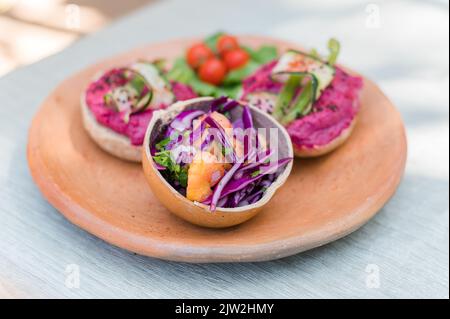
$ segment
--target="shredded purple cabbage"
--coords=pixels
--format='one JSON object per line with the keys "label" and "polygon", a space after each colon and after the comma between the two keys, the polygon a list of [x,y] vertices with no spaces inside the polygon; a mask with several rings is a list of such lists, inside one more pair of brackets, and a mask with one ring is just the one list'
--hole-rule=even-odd
{"label": "shredded purple cabbage", "polygon": [[204,114],[204,112],[200,110],[186,110],[177,115],[177,117],[171,122],[170,127],[180,132],[182,132],[190,128],[192,125],[193,120],[200,116]]}
{"label": "shredded purple cabbage", "polygon": [[220,106],[221,106],[228,101],[228,98],[226,96],[222,96],[222,97],[216,99],[211,102],[210,111],[210,112],[214,112],[219,110]]}
{"label": "shredded purple cabbage", "polygon": [[227,184],[232,178],[234,174],[239,168],[242,164],[243,163],[235,163],[232,167],[223,177],[218,184],[214,191],[211,199],[211,203],[210,205],[211,211],[215,211],[217,203],[221,197],[222,193],[222,192],[227,185]]}
{"label": "shredded purple cabbage", "polygon": [[[268,165],[260,166],[260,171],[254,176],[251,174],[247,174],[240,178],[236,179],[232,179],[227,182],[226,186],[221,189],[220,198],[221,198],[235,192],[245,189],[252,183],[256,182],[264,177],[269,176],[276,173],[282,167],[292,160],[292,158],[286,158],[278,161],[274,163]],[[207,199],[204,203],[211,204],[213,203],[213,197]],[[233,174],[238,170],[237,168]]]}
{"label": "shredded purple cabbage", "polygon": [[232,123],[233,129],[243,129],[244,127],[243,121],[242,118],[240,118],[236,120]]}
{"label": "shredded purple cabbage", "polygon": [[268,161],[273,154],[273,150],[267,150],[256,154],[255,158],[251,158],[250,163],[245,166],[243,166],[235,175],[235,179],[239,178],[243,176],[245,172],[247,172],[250,170],[255,170],[257,169],[267,161]]}
{"label": "shredded purple cabbage", "polygon": [[243,109],[242,119],[244,128],[245,129],[253,128],[253,121],[252,116],[250,110],[248,106],[245,106]]}
{"label": "shredded purple cabbage", "polygon": [[231,100],[224,105],[223,104],[222,111],[223,113],[228,112],[240,105],[239,101]]}
{"label": "shredded purple cabbage", "polygon": [[[265,191],[275,180],[281,172],[283,167],[290,162],[293,158],[286,158],[275,161],[270,161],[274,152],[265,145],[263,150],[251,147],[249,138],[255,138],[246,135],[240,136],[236,132],[253,131],[257,140],[255,125],[250,108],[241,104],[242,103],[223,97],[211,101],[209,112],[198,110],[186,110],[177,115],[167,128],[167,130],[163,136],[171,138],[163,150],[169,151],[175,162],[179,166],[178,170],[188,169],[196,152],[207,150],[211,143],[218,142],[218,146],[225,150],[225,156],[231,163],[230,167],[226,168],[225,173],[218,182],[211,190],[211,194],[203,203],[210,206],[212,212],[218,207],[231,208],[254,204],[264,196]],[[213,111],[225,114],[232,124],[233,130],[233,141],[230,135],[212,116]],[[168,181],[182,194],[186,194],[186,188],[181,186],[180,180],[172,180]],[[229,119],[235,107],[242,107],[242,114],[240,118]],[[238,155],[234,147],[236,142],[241,142],[245,149]],[[157,169],[166,172],[170,169],[156,163]],[[153,157],[156,153],[156,149],[152,145],[151,152]],[[200,123],[194,125],[194,120],[200,118]],[[215,130],[206,131],[208,127]],[[169,174],[164,175],[165,176],[174,176]]]}

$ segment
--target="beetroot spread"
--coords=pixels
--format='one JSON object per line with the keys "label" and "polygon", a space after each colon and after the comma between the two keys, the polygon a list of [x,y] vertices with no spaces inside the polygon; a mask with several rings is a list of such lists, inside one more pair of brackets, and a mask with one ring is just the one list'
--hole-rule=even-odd
{"label": "beetroot spread", "polygon": [[[293,144],[297,147],[302,147],[311,148],[315,146],[326,145],[340,135],[342,131],[349,127],[357,113],[359,108],[358,96],[363,84],[362,78],[349,75],[341,69],[336,66],[336,73],[331,84],[324,90],[319,100],[314,103],[313,108],[313,112],[292,122],[287,126],[287,130],[291,137]],[[279,93],[281,88],[270,76],[272,70],[277,62],[271,62],[259,70],[253,75],[244,81],[244,91],[243,98],[251,93],[258,92],[268,92]]]}
{"label": "beetroot spread", "polygon": [[278,61],[276,60],[262,66],[254,74],[243,81],[243,93],[242,98],[245,99],[247,95],[253,93],[258,92],[262,92],[279,93],[282,88],[283,84],[272,80],[271,75],[273,69],[276,65]]}
{"label": "beetroot spread", "polygon": [[[142,145],[147,127],[151,119],[154,110],[150,109],[130,115],[129,121],[125,122],[123,114],[118,112],[113,109],[106,106],[104,100],[104,95],[115,88],[125,85],[126,81],[121,75],[121,69],[112,69],[90,84],[86,92],[86,103],[98,122],[118,133],[128,137],[132,145],[138,146]],[[173,90],[177,100],[183,100],[195,97],[195,94],[190,87],[174,83]],[[159,108],[164,108],[168,105],[160,105]]]}
{"label": "beetroot spread", "polygon": [[359,92],[363,85],[362,78],[349,75],[339,68],[336,68],[336,74],[331,84],[324,91],[318,101],[314,102],[313,113],[294,121],[288,125],[287,130],[291,137],[293,144],[299,147],[304,147],[311,148],[315,146],[326,145],[340,135],[344,130],[350,126],[359,109],[359,102],[358,98]]}
{"label": "beetroot spread", "polygon": [[180,82],[171,82],[173,92],[177,101],[182,101],[194,98],[198,97],[197,96],[197,95],[192,88],[188,85],[184,84]]}

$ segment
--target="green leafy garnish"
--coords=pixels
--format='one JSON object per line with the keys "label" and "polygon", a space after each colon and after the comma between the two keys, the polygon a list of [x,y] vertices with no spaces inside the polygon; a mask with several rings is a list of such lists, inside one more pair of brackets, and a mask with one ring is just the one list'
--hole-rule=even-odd
{"label": "green leafy garnish", "polygon": [[172,163],[172,160],[170,156],[170,152],[168,151],[159,151],[161,152],[157,152],[153,157],[153,160],[157,163],[167,168],[171,167]]}
{"label": "green leafy garnish", "polygon": [[321,57],[318,51],[316,51],[318,50],[314,48],[312,49],[311,49],[309,54],[314,58],[317,59],[321,59]]}
{"label": "green leafy garnish", "polygon": [[259,170],[257,170],[253,172],[249,175],[252,177],[255,177],[259,175],[260,175],[261,171]]}
{"label": "green leafy garnish", "polygon": [[280,121],[282,125],[286,125],[297,118],[297,117],[301,115],[305,115],[309,113],[312,107],[313,100],[314,94],[314,87],[312,79],[304,87],[302,91],[297,99],[294,104],[287,113]]}
{"label": "green leafy garnish", "polygon": [[203,41],[213,52],[217,52],[217,44],[218,40],[221,36],[225,34],[224,32],[217,32],[208,37]]}
{"label": "green leafy garnish", "polygon": [[183,187],[187,187],[188,177],[188,172],[187,168],[182,168],[178,174],[178,180],[181,186]]}
{"label": "green leafy garnish", "polygon": [[329,52],[328,62],[330,65],[334,65],[337,60],[339,54],[340,48],[340,42],[333,38],[331,38],[328,43],[328,47],[330,54]]}
{"label": "green leafy garnish", "polygon": [[287,108],[288,108],[295,96],[295,94],[300,85],[300,83],[302,76],[294,74],[289,77],[286,83],[283,87],[280,93],[276,104],[273,112],[273,116],[280,121],[283,117]]}
{"label": "green leafy garnish", "polygon": [[167,78],[172,81],[175,81],[187,84],[193,80],[196,76],[194,71],[186,62],[184,58],[178,58],[174,63],[172,68],[167,74]]}
{"label": "green leafy garnish", "polygon": [[[165,167],[167,170],[163,171],[163,174],[168,174],[170,180],[178,181],[182,187],[187,187],[188,173],[187,167],[182,167],[178,164],[173,161],[169,151],[160,151],[153,156],[153,160],[160,165]],[[163,140],[157,144],[159,144],[166,140]]]}
{"label": "green leafy garnish", "polygon": [[[311,111],[316,94],[317,80],[312,74],[309,78],[307,74],[291,74],[283,88],[278,98],[276,106],[274,110],[273,115],[281,124],[285,126],[300,116],[305,116]],[[309,79],[302,89],[302,84],[307,77]],[[301,88],[301,93],[296,97],[297,93]]]}
{"label": "green leafy garnish", "polygon": [[159,142],[155,145],[156,149],[161,151],[161,150],[165,149],[165,146],[167,146],[171,140],[171,139],[172,138],[168,137],[164,139]]}
{"label": "green leafy garnish", "polygon": [[242,88],[242,85],[240,84],[236,85],[233,85],[220,87],[216,96],[215,94],[216,97],[227,96],[233,99],[236,99],[238,96]]}
{"label": "green leafy garnish", "polygon": [[132,88],[140,95],[140,94],[143,90],[146,84],[144,78],[140,76],[137,75],[133,77],[129,83]]}
{"label": "green leafy garnish", "polygon": [[252,60],[260,64],[265,64],[274,60],[278,57],[278,55],[277,48],[273,46],[263,46],[258,49],[254,50],[254,49],[248,47],[244,47],[244,48],[249,54]]}
{"label": "green leafy garnish", "polygon": [[199,78],[195,77],[188,83],[194,90],[196,92],[200,95],[203,96],[211,96],[218,97],[219,95],[219,91],[218,87],[215,86],[204,82],[199,79]]}
{"label": "green leafy garnish", "polygon": [[223,83],[225,86],[229,86],[238,84],[242,83],[243,80],[254,73],[260,66],[261,65],[251,59],[246,65],[238,69],[230,71],[225,78]]}

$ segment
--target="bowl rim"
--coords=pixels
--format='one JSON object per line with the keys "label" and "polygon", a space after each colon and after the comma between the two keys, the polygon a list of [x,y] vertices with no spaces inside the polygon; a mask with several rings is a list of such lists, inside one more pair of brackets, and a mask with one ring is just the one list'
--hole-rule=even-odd
{"label": "bowl rim", "polygon": [[199,97],[191,99],[176,102],[164,110],[158,110],[153,113],[151,120],[147,128],[142,149],[145,155],[142,159],[149,161],[150,168],[162,182],[174,195],[185,203],[202,209],[209,213],[238,213],[263,207],[271,200],[275,193],[287,180],[292,170],[295,158],[292,143],[288,133],[284,127],[268,114],[250,104],[246,103],[252,111],[268,119],[275,124],[281,134],[286,140],[288,155],[292,160],[286,166],[284,170],[268,188],[260,200],[250,205],[240,207],[230,208],[217,207],[215,211],[210,211],[210,206],[199,202],[189,200],[172,187],[156,168],[154,164],[153,158],[150,153],[150,138],[154,127],[158,120],[167,120],[173,114],[178,114],[188,106],[195,103],[210,101],[214,100],[214,97]]}

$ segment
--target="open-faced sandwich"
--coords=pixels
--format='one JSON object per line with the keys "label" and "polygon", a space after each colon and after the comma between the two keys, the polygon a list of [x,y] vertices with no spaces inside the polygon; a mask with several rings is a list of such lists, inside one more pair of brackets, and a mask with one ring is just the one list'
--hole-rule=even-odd
{"label": "open-faced sandwich", "polygon": [[359,109],[359,93],[363,84],[362,78],[358,76],[352,76],[335,64],[340,47],[338,42],[332,38],[328,45],[330,53],[327,59],[320,57],[316,51],[308,53],[291,50],[286,52],[279,58],[264,65],[251,76],[244,80],[241,98],[269,113],[282,124],[286,127],[293,143],[295,155],[301,157],[310,157],[319,156],[330,152],[342,144],[350,135],[355,125]]}
{"label": "open-faced sandwich", "polygon": [[329,42],[330,55],[324,59],[314,50],[308,53],[290,50],[278,57],[276,48],[272,46],[263,46],[257,49],[253,49],[238,42],[237,38],[225,33],[218,33],[188,48],[185,55],[177,60],[167,75],[170,79],[181,82],[189,86],[200,96],[227,96],[244,100],[270,114],[286,127],[294,146],[295,155],[301,157],[310,157],[319,156],[330,152],[346,141],[355,126],[359,108],[359,93],[362,87],[362,78],[351,75],[335,64],[340,48],[339,43],[333,39]]}
{"label": "open-faced sandwich", "polygon": [[256,108],[228,98],[199,98],[176,103],[167,109],[155,113],[149,125],[144,144],[143,165],[148,182],[154,193],[165,206],[175,214],[195,224],[210,227],[225,227],[242,223],[256,214],[271,198],[276,190],[285,182],[292,168],[293,149],[286,130],[270,116]]}
{"label": "open-faced sandwich", "polygon": [[81,98],[81,104],[84,127],[95,142],[104,150],[122,159],[137,162],[141,162],[142,145],[147,127],[154,111],[160,109],[164,109],[176,101],[189,99],[197,96],[189,87],[181,83],[167,81],[159,64],[146,62],[136,62],[127,67],[115,68],[107,71],[96,78],[90,83]]}

